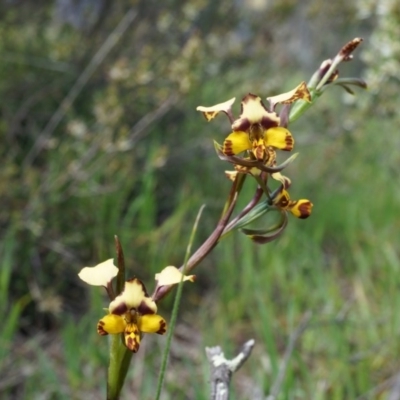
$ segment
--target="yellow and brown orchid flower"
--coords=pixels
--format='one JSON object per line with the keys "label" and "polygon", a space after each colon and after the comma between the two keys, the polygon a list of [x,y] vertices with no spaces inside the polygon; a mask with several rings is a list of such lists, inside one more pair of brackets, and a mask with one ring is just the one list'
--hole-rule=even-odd
{"label": "yellow and brown orchid flower", "polygon": [[[133,352],[138,351],[143,333],[152,333],[163,334],[166,332],[167,326],[165,319],[161,316],[157,314],[157,306],[154,300],[149,296],[143,283],[136,277],[125,282],[124,289],[121,294],[111,301],[108,308],[108,314],[99,320],[97,326],[97,331],[100,335],[117,334],[124,334],[124,341],[127,348]],[[80,278],[90,285],[109,287],[112,278],[117,275],[118,269],[113,265],[112,258],[94,267],[86,267],[78,274]],[[168,266],[156,276],[158,286],[178,284],[181,280],[187,280],[194,281],[194,276],[184,276],[176,267]]]}
{"label": "yellow and brown orchid flower", "polygon": [[235,99],[210,107],[198,106],[197,110],[202,112],[208,121],[214,118],[219,112],[223,112],[228,115],[232,123],[232,131],[226,138],[222,147],[222,152],[227,156],[234,156],[245,151],[249,151],[254,159],[260,161],[266,166],[270,166],[269,161],[271,154],[271,150],[278,149],[289,151],[293,150],[294,140],[289,130],[282,126],[280,117],[275,111],[276,104],[290,104],[300,99],[310,101],[311,97],[305,82],[303,82],[291,91],[280,95],[268,98],[270,105],[269,110],[264,104],[260,97],[250,93],[244,97],[241,103],[241,114],[239,118],[233,121],[231,107]]}
{"label": "yellow and brown orchid flower", "polygon": [[153,333],[164,334],[166,331],[166,322],[164,318],[156,314],[157,310],[156,304],[148,295],[143,283],[139,279],[135,278],[125,282],[124,291],[111,302],[108,309],[109,313],[100,320],[97,325],[97,330],[100,335],[115,334],[123,333],[126,347],[132,351],[137,352],[139,348],[142,333]]}
{"label": "yellow and brown orchid flower", "polygon": [[279,209],[283,211],[288,211],[298,218],[302,219],[306,219],[311,215],[313,204],[309,200],[305,199],[295,200],[291,200],[290,197],[289,192],[286,190],[288,186],[282,185],[273,199],[273,204]]}

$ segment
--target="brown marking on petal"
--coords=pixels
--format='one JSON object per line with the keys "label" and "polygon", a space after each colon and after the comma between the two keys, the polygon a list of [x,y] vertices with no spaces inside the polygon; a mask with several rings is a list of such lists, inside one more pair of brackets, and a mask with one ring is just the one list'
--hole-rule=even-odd
{"label": "brown marking on petal", "polygon": [[126,304],[122,302],[119,305],[112,309],[112,313],[116,315],[120,315],[120,316],[124,314],[128,311],[128,308]]}
{"label": "brown marking on petal", "polygon": [[244,98],[243,96],[242,103],[242,107],[244,102],[245,105],[250,99],[256,100],[254,99],[256,99],[260,96],[257,96],[257,95],[250,93],[248,93]]}
{"label": "brown marking on petal", "polygon": [[[241,113],[240,118],[234,121],[231,128],[235,131],[245,131],[245,132],[249,129],[252,124],[257,123],[262,123],[262,116],[260,119],[256,118],[258,120],[249,120],[249,113],[245,113],[245,106],[252,101],[254,101],[265,111],[268,115],[268,111],[263,103],[261,98],[251,93],[247,94],[242,100],[241,105]],[[250,115],[253,115],[253,112],[250,112]]]}
{"label": "brown marking on petal", "polygon": [[[305,83],[304,81],[300,83],[291,97],[284,100],[280,101],[281,104],[290,104],[300,99],[304,100],[308,102],[311,102],[311,95],[307,87],[306,81]],[[289,91],[288,94],[290,93]]]}
{"label": "brown marking on petal", "polygon": [[337,70],[333,71],[329,78],[325,84],[325,85],[331,83],[336,80],[339,76],[339,71],[336,69]]}
{"label": "brown marking on petal", "polygon": [[235,131],[242,131],[246,132],[250,127],[251,125],[250,121],[246,118],[240,118],[236,120],[235,120],[232,125],[232,130]]}
{"label": "brown marking on petal", "polygon": [[104,321],[102,321],[100,320],[97,325],[97,330],[98,334],[102,335],[103,336],[108,335],[108,333],[104,330],[103,326],[105,325]]}
{"label": "brown marking on petal", "polygon": [[280,125],[280,120],[279,116],[275,113],[270,113],[272,117],[273,114],[276,118],[272,118],[269,116],[264,116],[261,121],[261,124],[265,130],[268,130],[269,128],[276,127]]}
{"label": "brown marking on petal", "polygon": [[[305,219],[309,217],[311,214],[311,212],[313,205],[310,201],[306,202],[302,202],[299,206],[298,209],[300,213],[299,219]],[[297,203],[298,203],[298,201],[294,202]]]}
{"label": "brown marking on petal", "polygon": [[161,334],[161,335],[165,333],[167,329],[166,321],[165,320],[161,320],[160,323],[160,327],[158,331],[155,333],[160,334]]}
{"label": "brown marking on petal", "polygon": [[138,342],[136,338],[134,337],[128,336],[130,337],[126,337],[125,343],[127,348],[133,352],[136,353],[139,349],[140,344]]}
{"label": "brown marking on petal", "polygon": [[276,166],[276,152],[273,147],[269,146],[266,149],[267,156],[265,161],[267,166],[272,166],[270,167]]}
{"label": "brown marking on petal", "polygon": [[331,59],[327,59],[322,62],[319,68],[318,73],[320,79],[325,75],[331,66],[332,62],[332,60]]}
{"label": "brown marking on petal", "polygon": [[293,137],[289,134],[287,134],[285,138],[285,141],[286,145],[284,149],[281,150],[287,151],[291,151],[293,149],[294,145],[294,141]]}
{"label": "brown marking on petal", "polygon": [[296,94],[294,95],[292,100],[302,99],[308,102],[311,102],[311,95],[307,87],[307,86],[306,82],[303,81],[298,87],[296,91]]}
{"label": "brown marking on petal", "polygon": [[286,191],[284,191],[274,200],[274,204],[280,208],[285,209],[287,209],[289,205],[290,204],[291,204],[289,195],[288,194]]}
{"label": "brown marking on petal", "polygon": [[229,156],[233,156],[234,154],[233,149],[233,145],[231,140],[225,140],[223,144],[223,150],[222,150],[225,155]]}
{"label": "brown marking on petal", "polygon": [[128,349],[135,353],[139,350],[140,342],[140,333],[136,325],[134,324],[130,324],[126,326],[125,335],[125,344]]}
{"label": "brown marking on petal", "polygon": [[156,313],[155,312],[154,310],[149,307],[146,303],[147,302],[142,301],[139,306],[137,310],[141,315],[152,314]]}
{"label": "brown marking on petal", "polygon": [[343,61],[347,61],[351,60],[352,56],[351,54],[358,46],[363,40],[362,38],[355,38],[344,45],[341,50],[340,50],[338,55],[343,58]]}
{"label": "brown marking on petal", "polygon": [[291,185],[291,182],[289,178],[285,176],[282,175],[283,179],[282,182],[284,189],[288,189]]}
{"label": "brown marking on petal", "polygon": [[252,150],[254,155],[258,161],[259,160],[264,161],[265,153],[265,146],[262,144],[254,145],[253,150]]}
{"label": "brown marking on petal", "polygon": [[211,120],[219,113],[215,111],[213,112],[202,112],[202,113],[208,122],[209,121]]}

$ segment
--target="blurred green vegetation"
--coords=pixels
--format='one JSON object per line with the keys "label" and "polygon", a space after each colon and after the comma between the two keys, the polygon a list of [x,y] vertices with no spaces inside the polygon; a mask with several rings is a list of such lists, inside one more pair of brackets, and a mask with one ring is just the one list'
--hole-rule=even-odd
{"label": "blurred green vegetation", "polygon": [[[166,380],[165,399],[207,399],[209,387],[204,347],[220,344],[228,357],[248,338],[256,338],[256,351],[235,378],[233,399],[265,399],[276,377],[289,337],[307,311],[314,313],[309,326],[296,345],[279,399],[392,399],[398,378],[400,321],[399,182],[398,88],[400,11],[396,1],[376,2],[348,1],[253,1],[239,2],[202,0],[186,2],[63,0],[30,3],[14,0],[0,4],[0,136],[3,143],[0,176],[0,225],[1,230],[0,309],[4,318],[0,332],[0,398],[21,399],[96,399],[104,397],[107,340],[97,335],[95,325],[107,304],[103,292],[82,286],[76,274],[84,265],[94,265],[114,255],[114,233],[121,238],[130,271],[151,285],[154,273],[165,266],[182,264],[188,236],[200,205],[207,204],[196,240],[198,245],[213,230],[230,187],[222,172],[230,167],[216,158],[212,140],[222,141],[230,126],[222,116],[209,125],[195,109],[199,105],[212,105],[236,96],[235,109],[238,113],[240,96],[252,91],[264,98],[290,89],[310,75],[323,59],[333,55],[347,40],[363,35],[366,40],[352,63],[341,65],[341,75],[366,76],[371,89],[352,98],[338,90],[330,90],[303,118],[291,126],[299,156],[284,172],[293,180],[292,198],[310,198],[314,204],[313,215],[306,222],[292,218],[284,236],[267,246],[256,246],[238,233],[225,239],[196,271],[196,284],[186,286]],[[134,360],[123,398],[153,399],[164,338],[147,336]],[[116,27],[130,11],[137,15],[97,66],[70,106],[64,106],[69,93]],[[171,298],[159,305],[165,316],[169,313]],[[58,124],[50,125],[58,111],[62,117]]]}

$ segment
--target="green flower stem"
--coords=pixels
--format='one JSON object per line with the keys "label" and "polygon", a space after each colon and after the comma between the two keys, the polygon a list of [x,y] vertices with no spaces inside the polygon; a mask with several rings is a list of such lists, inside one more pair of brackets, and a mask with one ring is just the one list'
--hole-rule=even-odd
{"label": "green flower stem", "polygon": [[[182,273],[184,269],[187,274],[198,265],[213,249],[217,245],[222,234],[225,228],[228,223],[231,216],[234,208],[236,204],[238,196],[238,192],[234,192],[234,194],[230,203],[229,207],[218,223],[217,226],[212,233],[206,240],[196,251],[184,265],[179,268]],[[160,288],[156,287],[156,288],[152,297],[155,302],[158,302],[170,292],[175,285],[167,285]]]}
{"label": "green flower stem", "polygon": [[[173,332],[177,319],[180,301],[181,299],[183,287],[183,274],[182,278],[178,286],[173,307],[172,314],[168,329],[168,333],[166,347],[163,355],[163,359],[161,365],[160,373],[157,387],[156,400],[159,400],[164,381],[165,373],[167,366],[168,358],[172,341]],[[187,265],[195,235],[204,206],[204,204],[200,209],[193,227],[189,241],[186,251],[182,272],[184,274],[186,273]]]}
{"label": "green flower stem", "polygon": [[122,341],[120,333],[114,335],[110,335],[110,359],[108,371],[107,384],[107,400],[118,400],[129,368],[130,363],[133,353],[125,347]]}
{"label": "green flower stem", "polygon": [[[112,334],[110,337],[110,357],[107,380],[107,400],[118,400],[127,374],[132,356],[132,352],[126,348],[122,341],[122,335],[118,334]],[[124,256],[121,244],[118,237],[114,236],[117,258],[118,275],[116,281],[116,292],[118,296],[123,290],[126,281]]]}

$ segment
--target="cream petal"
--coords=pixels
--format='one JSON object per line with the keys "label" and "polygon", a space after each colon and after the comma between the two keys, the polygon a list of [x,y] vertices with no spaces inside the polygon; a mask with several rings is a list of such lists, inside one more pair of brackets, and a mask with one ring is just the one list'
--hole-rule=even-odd
{"label": "cream petal", "polygon": [[195,110],[202,112],[206,119],[209,121],[216,117],[220,112],[223,112],[229,115],[232,106],[235,101],[235,97],[223,103],[220,103],[216,105],[210,107],[198,106]]}
{"label": "cream petal", "polygon": [[194,282],[195,278],[195,276],[194,275],[184,276],[176,267],[172,266],[166,266],[161,272],[156,274],[155,277],[156,282],[157,281],[157,287],[176,284],[180,282],[181,280]]}
{"label": "cream petal", "polygon": [[278,95],[266,98],[270,103],[272,108],[274,108],[276,104],[280,103],[283,104],[290,104],[300,99],[304,100],[311,103],[311,96],[307,86],[306,82],[303,81],[294,89],[288,92]]}
{"label": "cream petal", "polygon": [[286,176],[283,175],[279,172],[275,172],[277,173],[272,173],[271,176],[274,179],[281,182],[283,186],[284,189],[288,189],[289,188],[291,184],[291,180]]}
{"label": "cream petal", "polygon": [[118,274],[118,269],[113,263],[113,259],[112,258],[93,267],[86,267],[81,270],[78,275],[80,279],[90,285],[107,287],[108,283]]}

